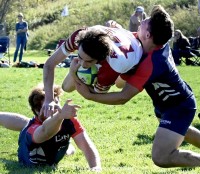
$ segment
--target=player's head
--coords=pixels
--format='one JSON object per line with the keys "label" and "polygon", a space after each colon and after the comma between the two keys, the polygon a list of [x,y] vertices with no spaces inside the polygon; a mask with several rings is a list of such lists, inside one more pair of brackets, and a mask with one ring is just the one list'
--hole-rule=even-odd
{"label": "player's head", "polygon": [[104,32],[97,29],[91,28],[93,29],[83,30],[85,31],[80,31],[76,39],[76,41],[78,45],[78,56],[80,60],[81,64],[82,67],[87,68],[91,67],[92,65],[97,63],[101,61],[106,59],[110,54],[112,49],[111,42],[111,38]]}
{"label": "player's head", "polygon": [[[30,107],[31,107],[32,111],[35,115],[35,116],[39,116],[40,110],[41,109],[45,98],[45,94],[44,87],[42,84],[39,84],[39,85],[32,89],[31,93],[30,94],[28,99]],[[60,86],[56,85],[54,85],[54,99],[57,104],[59,101],[59,97],[62,93],[62,90]]]}
{"label": "player's head", "polygon": [[138,32],[139,37],[141,40],[145,38],[143,37],[152,38],[154,44],[157,45],[163,45],[168,42],[170,38],[172,38],[174,30],[174,24],[169,15],[162,6],[158,5],[156,5],[152,10],[150,17],[141,22],[141,24],[140,28]]}
{"label": "player's head", "polygon": [[135,13],[139,15],[142,15],[144,12],[144,7],[140,6],[139,6],[135,9]]}
{"label": "player's head", "polygon": [[22,20],[24,16],[23,17],[23,13],[19,13],[17,16],[20,21]]}

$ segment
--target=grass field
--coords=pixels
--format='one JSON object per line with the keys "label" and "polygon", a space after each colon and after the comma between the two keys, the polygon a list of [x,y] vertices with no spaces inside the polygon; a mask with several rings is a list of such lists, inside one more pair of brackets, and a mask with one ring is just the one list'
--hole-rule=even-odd
{"label": "grass field", "polygon": [[[62,103],[68,98],[73,99],[74,103],[80,104],[82,107],[79,112],[78,116],[91,138],[94,142],[98,149],[102,160],[103,174],[168,174],[172,173],[179,174],[185,173],[190,174],[200,173],[200,168],[191,168],[187,169],[183,168],[178,168],[166,169],[160,168],[154,165],[151,159],[151,150],[154,133],[158,124],[153,112],[153,108],[150,99],[145,92],[143,92],[123,106],[111,106],[100,104],[90,101],[85,100],[76,92],[68,94],[66,92],[62,97]],[[27,98],[31,89],[36,85],[42,81],[42,69],[36,68],[13,68],[0,69],[0,105],[1,111],[7,111],[20,113],[31,117],[33,116],[28,105]],[[53,171],[49,168],[37,169],[33,169],[21,168],[17,161],[17,146],[18,132],[14,132],[1,127],[0,128],[0,174],[43,174],[50,173],[54,174],[73,173],[89,173],[87,163],[81,151],[77,149],[76,153],[72,156],[64,158],[60,163],[57,170]],[[179,66],[178,68],[182,76],[191,86],[196,94],[198,106],[200,106],[200,67],[184,66]],[[28,52],[24,56],[24,60],[27,61],[34,60],[41,63],[45,61],[47,58],[46,52]],[[64,77],[68,71],[68,69],[62,68],[56,68],[56,79],[54,83],[61,84]],[[188,144],[184,143],[181,148],[193,150],[200,153],[200,150]],[[200,124],[197,115],[192,124],[200,129]],[[117,90],[114,86],[111,90]],[[199,107],[197,112],[198,114],[200,111]]]}

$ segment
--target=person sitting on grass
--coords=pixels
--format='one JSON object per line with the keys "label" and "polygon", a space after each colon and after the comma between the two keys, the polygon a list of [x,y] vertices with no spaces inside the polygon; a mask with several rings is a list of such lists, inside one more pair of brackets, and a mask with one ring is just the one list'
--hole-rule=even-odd
{"label": "person sitting on grass", "polygon": [[77,110],[81,107],[74,104],[70,104],[72,100],[67,100],[62,108],[58,107],[59,105],[59,97],[62,93],[61,87],[54,85],[54,94],[55,102],[58,104],[53,116],[47,118],[43,116],[38,116],[43,103],[45,96],[43,86],[39,85],[32,90],[29,96],[29,103],[32,110],[35,116],[31,119],[25,116],[16,113],[4,112],[0,112],[0,125],[5,127],[5,128],[17,131],[21,131],[18,142],[19,143],[18,154],[18,158],[20,163],[28,167],[46,165],[52,166],[56,166],[59,162],[65,155],[68,149],[70,142],[70,138],[72,137],[77,145],[83,152],[88,162],[90,169],[94,171],[101,171],[101,164],[99,154],[95,146],[87,134],[85,130],[81,124],[76,117],[77,115]]}
{"label": "person sitting on grass", "polygon": [[191,49],[191,45],[189,39],[184,35],[183,34],[181,31],[182,30],[175,30],[174,35],[174,39],[172,53],[174,60],[176,64],[176,65],[180,65],[181,61],[182,58],[184,57],[186,61],[186,64],[189,65],[193,62],[188,58],[195,57],[197,56],[195,54],[191,52],[190,47]]}

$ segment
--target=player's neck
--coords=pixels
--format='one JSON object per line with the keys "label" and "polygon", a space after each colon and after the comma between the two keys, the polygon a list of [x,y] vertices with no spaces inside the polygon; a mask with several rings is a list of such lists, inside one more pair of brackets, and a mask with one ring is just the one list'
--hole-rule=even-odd
{"label": "player's neck", "polygon": [[154,44],[152,40],[146,40],[142,42],[143,48],[143,53],[147,53],[153,51],[156,47],[157,49],[157,45]]}

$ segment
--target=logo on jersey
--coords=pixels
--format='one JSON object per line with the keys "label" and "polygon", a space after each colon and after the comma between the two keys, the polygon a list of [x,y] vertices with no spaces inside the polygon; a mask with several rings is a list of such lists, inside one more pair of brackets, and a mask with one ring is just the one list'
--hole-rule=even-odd
{"label": "logo on jersey", "polygon": [[165,124],[163,125],[171,124],[171,121],[167,120],[162,120],[161,118],[160,123],[161,124]]}
{"label": "logo on jersey", "polygon": [[29,152],[31,153],[29,153],[30,159],[29,160],[33,163],[38,163],[38,162],[42,163],[46,162],[45,155],[45,154],[42,148],[40,147],[38,148],[36,148]]}
{"label": "logo on jersey", "polygon": [[55,141],[58,142],[64,141],[69,139],[69,135],[58,135],[56,136],[55,137]]}
{"label": "logo on jersey", "polygon": [[153,84],[155,90],[159,90],[161,91],[157,94],[161,97],[162,97],[162,100],[165,101],[170,97],[172,96],[176,96],[180,94],[180,92],[177,92],[173,89],[167,84],[156,82],[158,83],[152,83],[152,86]]}

